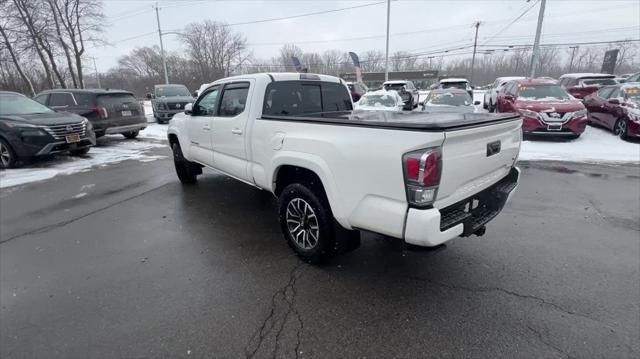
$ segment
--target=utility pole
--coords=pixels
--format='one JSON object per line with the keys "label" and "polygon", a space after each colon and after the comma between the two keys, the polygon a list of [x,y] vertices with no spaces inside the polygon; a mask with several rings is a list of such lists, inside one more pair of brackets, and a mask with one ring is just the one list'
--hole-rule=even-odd
{"label": "utility pole", "polygon": [[97,69],[96,60],[95,62],[95,57],[92,57],[94,66],[95,73],[97,81],[98,88],[101,88],[100,79],[100,75]]}
{"label": "utility pole", "polygon": [[540,0],[540,8],[538,18],[536,33],[529,71],[529,77],[534,78],[536,73],[536,69],[539,55],[539,46],[542,28],[544,14],[546,2],[546,0]]}
{"label": "utility pole", "polygon": [[387,0],[387,16],[386,37],[386,42],[385,63],[385,81],[388,81],[388,76],[389,48],[389,42],[390,20],[390,6],[391,0]]}
{"label": "utility pole", "polygon": [[156,1],[155,7],[157,22],[159,37],[160,43],[161,55],[163,67],[164,72],[165,84],[169,84],[168,74],[167,69],[165,55],[163,44],[162,33],[160,24],[158,3]]}
{"label": "utility pole", "polygon": [[474,69],[476,53],[477,45],[478,32],[480,24],[481,24],[480,21],[476,21],[473,25],[475,28],[475,36],[474,40],[473,51],[471,67],[471,72],[470,81],[472,85],[474,82]]}
{"label": "utility pole", "polygon": [[580,46],[571,46],[570,49],[572,49],[570,60],[569,68],[568,72],[570,72],[572,71],[574,58],[576,51],[579,47]]}

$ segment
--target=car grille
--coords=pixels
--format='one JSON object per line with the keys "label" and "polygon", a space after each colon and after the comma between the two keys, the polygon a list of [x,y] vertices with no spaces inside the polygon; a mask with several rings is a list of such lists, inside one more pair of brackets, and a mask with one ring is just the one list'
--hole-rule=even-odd
{"label": "car grille", "polygon": [[65,136],[76,135],[83,137],[86,135],[86,125],[83,121],[78,123],[74,123],[58,125],[54,125],[42,126],[43,129],[53,137],[60,140],[64,140]]}
{"label": "car grille", "polygon": [[172,110],[177,109],[184,109],[185,105],[189,102],[172,102],[174,103],[169,103],[167,104],[168,108]]}
{"label": "car grille", "polygon": [[566,113],[558,112],[541,112],[540,111],[539,116],[542,121],[546,123],[564,123],[568,121],[571,117],[572,113],[570,112]]}

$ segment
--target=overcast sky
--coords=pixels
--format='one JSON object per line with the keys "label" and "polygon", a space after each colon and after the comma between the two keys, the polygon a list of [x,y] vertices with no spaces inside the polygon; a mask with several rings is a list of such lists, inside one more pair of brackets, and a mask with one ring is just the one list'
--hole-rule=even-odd
{"label": "overcast sky", "polygon": [[[285,43],[295,43],[306,52],[321,52],[330,48],[359,53],[372,49],[385,51],[386,2],[378,0],[339,1],[325,0],[181,0],[159,1],[162,31],[179,30],[189,23],[209,19],[230,24],[298,15],[359,6],[353,9],[283,20],[232,26],[246,37],[255,58],[265,60],[277,55],[279,48]],[[456,46],[472,45],[474,32],[472,25],[478,19],[481,23],[478,44],[518,44],[533,43],[539,6],[535,5],[517,21],[512,22],[536,1],[514,0],[493,1],[471,0],[461,1],[399,0],[391,2],[390,53],[401,50],[418,53]],[[544,19],[542,43],[567,43],[629,39],[640,39],[640,0],[584,0],[580,1],[548,0]],[[152,8],[156,0],[104,0],[104,12],[107,18],[104,37],[112,46],[89,49],[89,55],[95,56],[101,73],[114,65],[118,57],[139,46],[159,45],[155,12]],[[175,34],[164,35],[165,50],[180,51],[183,47]]]}

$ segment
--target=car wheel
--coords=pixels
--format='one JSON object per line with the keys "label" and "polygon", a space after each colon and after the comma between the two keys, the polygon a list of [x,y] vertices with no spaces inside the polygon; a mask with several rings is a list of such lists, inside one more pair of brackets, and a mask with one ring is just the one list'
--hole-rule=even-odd
{"label": "car wheel", "polygon": [[627,121],[624,119],[618,119],[615,125],[614,129],[614,133],[622,139],[626,139],[627,137]]}
{"label": "car wheel", "polygon": [[132,131],[123,133],[123,136],[128,139],[134,139],[138,136],[139,132],[139,131],[135,130],[137,131]]}
{"label": "car wheel", "polygon": [[333,218],[328,201],[322,191],[313,191],[304,184],[294,183],[285,187],[279,197],[279,219],[282,232],[289,245],[301,259],[309,263],[318,263],[330,256],[335,245],[335,233],[333,223]]}
{"label": "car wheel", "polygon": [[17,157],[11,146],[4,139],[0,139],[0,168],[13,168],[17,166]]}
{"label": "car wheel", "polygon": [[202,173],[201,168],[197,165],[185,159],[181,150],[179,143],[174,143],[172,147],[174,160],[175,169],[178,177],[182,184],[192,184],[196,183],[197,179],[197,175]]}
{"label": "car wheel", "polygon": [[157,117],[155,117],[156,122],[159,124],[164,124],[164,120],[161,119]]}
{"label": "car wheel", "polygon": [[85,147],[87,148],[78,149],[70,151],[70,154],[74,156],[80,156],[84,155],[88,153],[90,149],[90,147]]}

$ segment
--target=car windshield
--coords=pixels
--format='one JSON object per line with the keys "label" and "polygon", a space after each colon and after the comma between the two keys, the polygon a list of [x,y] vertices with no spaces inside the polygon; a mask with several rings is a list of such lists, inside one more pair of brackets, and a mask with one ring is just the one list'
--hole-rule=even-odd
{"label": "car windshield", "polygon": [[624,90],[627,95],[628,99],[635,102],[640,102],[640,87],[628,87]]}
{"label": "car windshield", "polygon": [[442,93],[432,93],[427,102],[427,105],[448,106],[467,106],[472,104],[471,96],[467,93],[457,93],[446,92]]}
{"label": "car windshield", "polygon": [[613,79],[611,78],[595,78],[593,79],[585,79],[581,80],[582,82],[585,86],[596,85],[614,85],[618,83]]}
{"label": "car windshield", "polygon": [[404,87],[405,89],[405,84],[399,83],[391,83],[393,84],[388,84],[384,85],[384,89],[386,90],[390,90],[401,91]]}
{"label": "car windshield", "polygon": [[441,83],[441,88],[446,89],[450,88],[465,89],[467,88],[467,83],[465,82],[443,82],[445,83]]}
{"label": "car windshield", "polygon": [[190,92],[185,86],[179,85],[169,85],[165,86],[155,86],[155,97],[162,97],[183,96],[191,96]]}
{"label": "car windshield", "polygon": [[365,95],[360,99],[359,104],[361,106],[386,107],[394,107],[397,105],[396,101],[397,101],[395,97],[389,94],[376,94],[372,95]]}
{"label": "car windshield", "polygon": [[9,94],[0,94],[0,115],[22,115],[26,114],[49,113],[54,111],[47,107],[33,100],[21,95]]}
{"label": "car windshield", "polygon": [[526,101],[554,100],[566,100],[570,99],[570,96],[564,89],[557,85],[519,85],[519,99]]}

